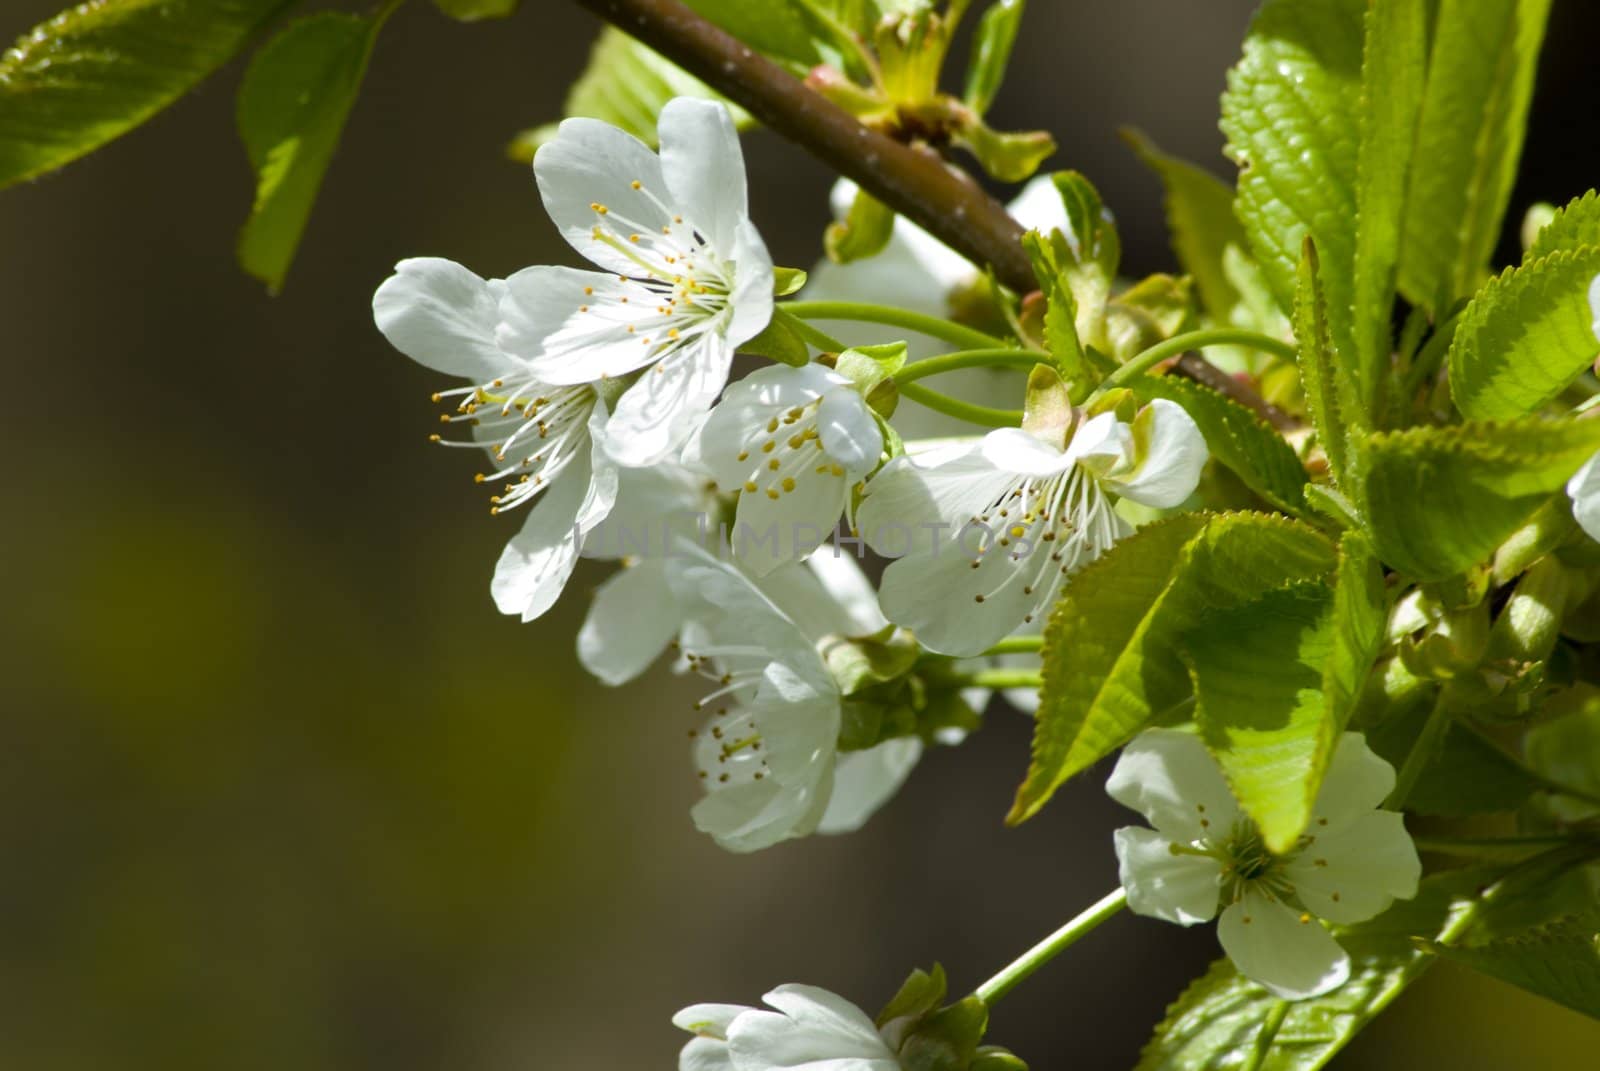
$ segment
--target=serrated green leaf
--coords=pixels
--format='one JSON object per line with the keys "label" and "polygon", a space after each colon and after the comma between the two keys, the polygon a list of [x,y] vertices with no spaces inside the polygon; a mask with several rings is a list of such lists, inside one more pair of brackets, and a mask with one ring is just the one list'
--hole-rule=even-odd
{"label": "serrated green leaf", "polygon": [[1205,742],[1221,766],[1243,810],[1254,819],[1271,851],[1286,852],[1294,845],[1310,819],[1335,744],[1348,721],[1380,646],[1388,606],[1381,573],[1359,534],[1345,537],[1335,589],[1316,582],[1272,591],[1251,602],[1205,615],[1181,640],[1197,698],[1195,716]]}
{"label": "serrated green leaf", "polygon": [[1541,259],[1560,251],[1574,251],[1589,246],[1600,246],[1600,194],[1592,190],[1583,196],[1574,200],[1557,212],[1554,218],[1540,230],[1536,240],[1529,246],[1524,263]]}
{"label": "serrated green leaf", "polygon": [[1336,484],[1342,487],[1347,483],[1350,471],[1349,440],[1352,433],[1360,433],[1366,430],[1354,382],[1333,343],[1328,322],[1327,303],[1322,284],[1320,259],[1314,240],[1308,237],[1303,249],[1294,302],[1293,326],[1299,347],[1299,366],[1307,407]]}
{"label": "serrated green leaf", "polygon": [[443,13],[460,21],[471,22],[485,19],[506,17],[514,13],[517,8],[519,0],[434,0],[435,6]]}
{"label": "serrated green leaf", "polygon": [[1227,152],[1240,165],[1236,211],[1280,308],[1291,309],[1305,237],[1313,236],[1325,268],[1329,332],[1337,353],[1355,355],[1352,314],[1357,208],[1358,141],[1365,0],[1267,0],[1252,24],[1240,63],[1230,72],[1221,125],[1228,140]]}
{"label": "serrated green leaf", "polygon": [[1218,393],[1189,380],[1173,376],[1146,376],[1135,380],[1131,387],[1143,402],[1162,397],[1181,405],[1199,427],[1213,458],[1238,476],[1251,490],[1278,509],[1297,515],[1307,510],[1304,491],[1308,476],[1296,453],[1277,431],[1251,410]]}
{"label": "serrated green leaf", "polygon": [[1600,421],[1548,421],[1528,420],[1423,428],[1374,435],[1357,443],[1354,463],[1362,513],[1382,561],[1423,582],[1443,581],[1480,565],[1533,515],[1600,447]]}
{"label": "serrated green leaf", "polygon": [[247,71],[237,101],[237,125],[257,180],[255,203],[239,240],[238,258],[243,268],[275,292],[281,288],[362,80],[377,33],[396,4],[392,2],[372,18],[324,12],[292,24],[259,51]]}
{"label": "serrated green leaf", "polygon": [[1191,697],[1189,677],[1179,655],[1178,641],[1207,611],[1237,605],[1275,588],[1328,576],[1336,568],[1336,548],[1312,528],[1280,517],[1243,513],[1212,516],[1186,514],[1153,524],[1121,542],[1071,578],[1044,632],[1042,704],[1037,714],[1031,766],[1007,821],[1017,823],[1036,813],[1063,782],[1114,751],[1146,725]]}
{"label": "serrated green leaf", "polygon": [[1256,822],[1270,851],[1283,852],[1292,847],[1307,824],[1335,733],[1321,686],[1321,665],[1332,653],[1333,591],[1321,583],[1273,591],[1244,605],[1207,614],[1182,641],[1196,696],[1195,717],[1207,746],[1218,761],[1242,809]]}
{"label": "serrated green leaf", "polygon": [[158,113],[234,55],[254,33],[287,7],[293,0],[93,0],[67,10],[32,30],[0,58],[0,188],[53,170],[109,142]]}
{"label": "serrated green leaf", "polygon": [[1472,294],[1482,281],[1500,233],[1522,150],[1537,61],[1551,0],[1441,0],[1417,144],[1417,165],[1412,174],[1400,277],[1401,290],[1410,301],[1439,317],[1458,299]]}
{"label": "serrated green leaf", "polygon": [[1354,266],[1354,376],[1364,412],[1375,416],[1383,412],[1392,346],[1391,327],[1409,181],[1425,85],[1428,27],[1428,0],[1373,0],[1367,12],[1360,107],[1360,136],[1356,198],[1358,217]]}
{"label": "serrated green leaf", "polygon": [[1098,380],[1086,358],[1076,325],[1077,305],[1067,277],[1070,258],[1064,237],[1058,230],[1046,235],[1031,230],[1023,238],[1023,245],[1028,254],[1046,304],[1044,319],[1044,341],[1057,370],[1070,387],[1074,401],[1082,402],[1093,389]]}
{"label": "serrated green leaf", "polygon": [[1126,130],[1123,138],[1159,177],[1164,186],[1167,221],[1174,252],[1183,270],[1195,279],[1205,311],[1217,323],[1228,323],[1242,296],[1225,269],[1224,257],[1228,249],[1247,250],[1249,241],[1233,210],[1234,191],[1211,173],[1178,158],[1164,154],[1139,132]]}
{"label": "serrated green leaf", "polygon": [[1115,223],[1097,190],[1084,176],[1074,171],[1057,172],[1051,176],[1067,215],[1067,227],[1054,246],[1062,279],[1072,296],[1076,312],[1076,335],[1084,344],[1104,352],[1110,348],[1105,335],[1105,307],[1110,297],[1121,260],[1121,244]]}
{"label": "serrated green leaf", "polygon": [[[1256,1071],[1314,1071],[1323,1067],[1430,965],[1434,958],[1416,947],[1415,938],[1449,940],[1467,928],[1481,889],[1502,871],[1463,869],[1425,879],[1415,900],[1398,903],[1374,920],[1341,930],[1339,940],[1352,958],[1351,980],[1328,995],[1289,1004],[1271,1046],[1255,1066]],[[1267,1015],[1282,1004],[1269,992],[1241,976],[1225,958],[1181,994],[1144,1050],[1136,1071],[1220,1071],[1242,1067],[1252,1053]]]}
{"label": "serrated green leaf", "polygon": [[[563,106],[562,116],[600,119],[622,129],[654,147],[659,144],[656,123],[662,107],[674,97],[685,96],[728,102],[703,82],[619,30],[607,26],[596,39],[585,68],[569,90]],[[549,123],[520,134],[508,150],[513,159],[529,162],[539,147],[554,137],[559,123]],[[748,127],[752,121],[745,111],[728,104],[737,126]]]}
{"label": "serrated green leaf", "polygon": [[1585,918],[1573,919],[1515,938],[1505,939],[1472,948],[1440,947],[1439,952],[1449,959],[1550,1000],[1595,1019],[1600,1019],[1600,921],[1593,914]]}
{"label": "serrated green leaf", "polygon": [[1478,293],[1462,316],[1449,352],[1450,386],[1457,408],[1471,420],[1507,419],[1532,413],[1553,399],[1591,365],[1600,349],[1589,299],[1590,286],[1600,271],[1600,246],[1587,246],[1529,261],[1496,277]]}

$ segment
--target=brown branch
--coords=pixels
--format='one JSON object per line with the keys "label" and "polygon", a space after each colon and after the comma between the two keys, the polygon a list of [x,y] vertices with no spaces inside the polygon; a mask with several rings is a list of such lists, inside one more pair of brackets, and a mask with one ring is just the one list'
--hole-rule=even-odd
{"label": "brown branch", "polygon": [[[1000,282],[1023,295],[1038,288],[1031,264],[1020,242],[1024,231],[1003,206],[967,176],[950,168],[937,156],[902,143],[869,128],[779,66],[694,12],[679,0],[575,0],[578,4],[655,50],[741,106],[763,124],[786,137],[975,263],[991,267]],[[1281,427],[1285,416],[1245,386],[1192,353],[1181,360],[1179,370],[1259,413]]]}

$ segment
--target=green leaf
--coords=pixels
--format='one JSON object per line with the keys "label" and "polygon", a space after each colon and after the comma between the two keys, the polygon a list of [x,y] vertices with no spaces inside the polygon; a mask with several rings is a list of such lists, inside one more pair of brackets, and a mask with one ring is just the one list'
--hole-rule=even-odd
{"label": "green leaf", "polygon": [[395,4],[394,0],[372,18],[324,12],[294,23],[260,50],[247,70],[237,101],[237,124],[257,180],[255,203],[239,240],[238,257],[243,268],[276,292],[282,285],[365,72],[377,34]]}
{"label": "green leaf", "polygon": [[1486,562],[1600,447],[1600,421],[1523,421],[1417,428],[1395,433],[1380,433],[1358,443],[1354,461],[1363,515],[1382,561],[1423,582],[1446,580]]}
{"label": "green leaf", "polygon": [[974,39],[971,61],[968,70],[963,98],[967,106],[980,115],[987,112],[1002,84],[1026,7],[1026,0],[995,0],[981,18]]}
{"label": "green leaf", "polygon": [[1249,241],[1233,210],[1234,192],[1208,171],[1162,152],[1138,131],[1124,130],[1123,138],[1163,182],[1167,220],[1175,255],[1184,271],[1195,279],[1206,313],[1216,322],[1229,324],[1234,309],[1243,299],[1224,266],[1227,249],[1246,250]]}
{"label": "green leaf", "polygon": [[[1465,868],[1425,879],[1415,900],[1398,903],[1376,919],[1342,930],[1338,938],[1352,958],[1351,980],[1325,996],[1288,1004],[1281,1025],[1255,1071],[1313,1071],[1324,1066],[1433,963],[1434,957],[1418,948],[1414,939],[1450,940],[1469,925],[1480,890],[1499,872]],[[1242,977],[1225,958],[1182,993],[1144,1050],[1136,1071],[1218,1071],[1245,1066],[1256,1044],[1264,1019],[1282,1003],[1260,986]]]}
{"label": "green leaf", "polygon": [[1267,0],[1252,24],[1241,62],[1230,72],[1221,123],[1230,154],[1240,166],[1236,211],[1280,308],[1291,308],[1305,237],[1313,237],[1324,262],[1329,331],[1337,353],[1354,355],[1352,316],[1357,207],[1358,141],[1365,0]]}
{"label": "green leaf", "polygon": [[1181,405],[1197,424],[1214,459],[1237,475],[1250,489],[1276,508],[1295,515],[1307,510],[1304,491],[1308,476],[1293,448],[1272,427],[1251,410],[1217,392],[1177,376],[1146,376],[1135,380],[1131,387],[1143,402],[1162,397]]}
{"label": "green leaf", "polygon": [[1280,517],[1249,513],[1212,516],[1185,514],[1148,526],[1120,543],[1071,578],[1045,630],[1042,657],[1043,683],[1029,772],[1007,821],[1015,824],[1035,814],[1061,784],[1119,747],[1153,720],[1168,714],[1191,697],[1190,677],[1179,655],[1178,641],[1209,610],[1239,605],[1272,589],[1328,576],[1337,564],[1334,546],[1312,528]]}
{"label": "green leaf", "polygon": [[824,249],[829,259],[841,264],[872,257],[883,251],[892,237],[896,217],[894,211],[863,190],[858,189],[845,218],[831,223],[824,232]]}
{"label": "green leaf", "polygon": [[1348,479],[1350,466],[1348,441],[1352,431],[1360,433],[1366,428],[1353,379],[1334,348],[1328,321],[1327,306],[1320,273],[1320,262],[1315,242],[1308,237],[1304,245],[1294,304],[1293,327],[1299,346],[1299,367],[1309,413],[1327,458],[1336,485],[1344,486]]}
{"label": "green leaf", "polygon": [[506,17],[514,13],[518,5],[518,0],[434,0],[435,6],[443,13],[460,21],[471,22],[485,19]]}
{"label": "green leaf", "polygon": [[1547,404],[1591,366],[1600,347],[1589,299],[1590,285],[1600,272],[1600,246],[1585,246],[1571,251],[1558,251],[1506,271],[1481,290],[1462,316],[1449,352],[1451,390],[1458,409],[1470,419],[1489,420],[1524,416]]}
{"label": "green leaf", "polygon": [[1354,266],[1354,374],[1364,413],[1382,413],[1392,347],[1391,327],[1408,186],[1425,86],[1428,27],[1428,0],[1373,0],[1367,12],[1362,83],[1356,200],[1358,217]]}
{"label": "green leaf", "polygon": [[1282,853],[1292,848],[1309,821],[1334,747],[1349,718],[1379,649],[1388,608],[1382,575],[1359,534],[1346,537],[1335,590],[1319,582],[1276,590],[1242,605],[1208,614],[1181,640],[1197,698],[1196,719],[1206,743],[1220,764],[1242,808],[1254,819],[1269,849]]}
{"label": "green leaf", "polygon": [[1308,822],[1336,732],[1321,687],[1321,665],[1332,653],[1333,591],[1323,584],[1312,584],[1274,591],[1250,603],[1206,615],[1182,640],[1196,696],[1196,720],[1209,750],[1216,757],[1242,809],[1254,820],[1270,850],[1283,853],[1293,846]]}
{"label": "green leaf", "polygon": [[[562,116],[594,118],[610,123],[654,147],[659,143],[656,125],[661,108],[674,97],[686,96],[727,102],[704,83],[619,30],[608,26],[598,35],[585,68],[569,90],[563,106]],[[559,123],[549,123],[520,134],[508,149],[512,158],[529,163],[539,147],[555,136]],[[753,122],[747,114],[728,104],[738,126],[747,128]]]}
{"label": "green leaf", "polygon": [[[1426,767],[1406,798],[1406,809],[1425,816],[1460,817],[1515,811],[1540,789],[1540,783],[1512,757],[1460,721],[1450,723],[1435,759]],[[1366,733],[1374,751],[1399,769],[1418,737],[1430,711],[1431,703],[1390,718]]]}
{"label": "green leaf", "polygon": [[1400,279],[1401,290],[1409,300],[1439,317],[1457,300],[1473,293],[1482,281],[1501,230],[1522,148],[1537,59],[1549,14],[1550,0],[1441,0],[1410,188]]}
{"label": "green leaf", "polygon": [[94,0],[69,9],[32,30],[0,59],[0,188],[48,172],[100,147],[158,113],[234,55],[254,33],[288,6],[291,0]]}
{"label": "green leaf", "polygon": [[822,59],[816,47],[816,35],[800,3],[795,0],[770,0],[754,3],[749,0],[684,0],[687,6],[752,48],[799,71],[805,71]]}
{"label": "green leaf", "polygon": [[1554,218],[1543,228],[1528,249],[1524,262],[1538,260],[1560,251],[1575,251],[1587,246],[1600,246],[1600,195],[1592,190],[1580,198],[1574,200],[1557,212]]}
{"label": "green leaf", "polygon": [[1520,936],[1469,948],[1440,947],[1438,951],[1449,959],[1560,1004],[1594,1019],[1600,1019],[1600,923],[1593,914],[1586,918],[1572,919]]}
{"label": "green leaf", "polygon": [[1070,256],[1065,238],[1058,230],[1046,235],[1031,230],[1023,238],[1023,246],[1028,253],[1046,305],[1043,323],[1045,344],[1061,376],[1070,386],[1074,402],[1083,402],[1099,380],[1086,358],[1076,325],[1077,305],[1066,275]]}

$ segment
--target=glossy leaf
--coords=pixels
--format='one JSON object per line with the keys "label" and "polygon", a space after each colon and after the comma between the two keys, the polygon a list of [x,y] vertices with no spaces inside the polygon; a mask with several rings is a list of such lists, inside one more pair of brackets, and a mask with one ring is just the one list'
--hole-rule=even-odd
{"label": "glossy leaf", "polygon": [[1489,261],[1499,237],[1523,146],[1538,54],[1542,44],[1551,0],[1440,0],[1409,197],[1400,279],[1402,291],[1411,302],[1442,316],[1456,300],[1473,294],[1489,270]]}
{"label": "glossy leaf", "polygon": [[1583,196],[1574,200],[1557,212],[1555,216],[1540,232],[1528,250],[1524,262],[1541,259],[1557,252],[1572,252],[1587,246],[1600,246],[1600,194],[1592,190]]}
{"label": "glossy leaf", "polygon": [[1299,346],[1299,366],[1307,407],[1336,484],[1343,486],[1347,481],[1350,467],[1349,440],[1352,433],[1362,433],[1366,428],[1355,382],[1334,346],[1328,319],[1328,308],[1320,271],[1320,261],[1314,241],[1307,237],[1298,273],[1292,326]]}
{"label": "glossy leaf", "polygon": [[35,28],[0,58],[0,188],[53,170],[107,143],[159,112],[229,59],[266,23],[289,6],[291,0],[95,0],[73,7]]}
{"label": "glossy leaf", "polygon": [[1569,920],[1527,934],[1471,948],[1444,947],[1439,950],[1446,958],[1548,999],[1594,1019],[1600,1019],[1600,916],[1593,915]]}
{"label": "glossy leaf", "polygon": [[1568,251],[1558,251],[1506,271],[1482,289],[1463,314],[1449,352],[1450,387],[1458,409],[1470,419],[1486,420],[1511,418],[1533,413],[1549,402],[1592,365],[1600,349],[1590,299],[1590,286],[1600,271],[1600,246],[1584,246]]}
{"label": "glossy leaf", "polygon": [[1600,421],[1525,421],[1419,428],[1397,433],[1379,433],[1357,444],[1355,467],[1363,514],[1382,561],[1420,581],[1442,581],[1486,562],[1600,447]]}
{"label": "glossy leaf", "polygon": [[1179,654],[1178,641],[1209,611],[1238,605],[1277,587],[1327,577],[1337,567],[1335,548],[1315,530],[1282,517],[1243,513],[1212,516],[1185,514],[1145,527],[1071,578],[1045,630],[1042,663],[1043,680],[1030,769],[1007,821],[1017,823],[1036,813],[1063,782],[1114,751],[1153,720],[1169,714],[1192,695],[1189,676]]}
{"label": "glossy leaf", "polygon": [[237,124],[258,182],[254,207],[239,240],[238,257],[245,270],[277,291],[282,285],[363,78],[376,36],[393,4],[372,18],[324,12],[293,24],[262,49],[252,61],[238,95]]}

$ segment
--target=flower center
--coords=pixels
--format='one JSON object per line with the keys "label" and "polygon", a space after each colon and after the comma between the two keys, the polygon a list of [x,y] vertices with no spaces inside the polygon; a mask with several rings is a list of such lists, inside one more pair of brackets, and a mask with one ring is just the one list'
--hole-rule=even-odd
{"label": "flower center", "polygon": [[821,399],[817,398],[771,418],[766,425],[764,434],[759,434],[736,455],[736,462],[750,464],[749,476],[739,489],[746,494],[763,493],[774,502],[796,490],[798,480],[811,473],[842,479],[846,474],[845,467],[827,457],[817,425],[817,415]]}
{"label": "flower center", "polygon": [[[711,791],[764,780],[769,774],[760,728],[753,710],[741,702],[754,694],[762,675],[761,664],[768,654],[756,647],[726,646],[705,648],[702,652],[684,653],[690,670],[714,683],[716,688],[693,704],[696,711],[712,710],[711,717],[700,730],[690,730],[689,737],[695,741],[694,755],[698,777]],[[719,670],[716,665],[730,660],[752,663],[740,669]]]}
{"label": "flower center", "polygon": [[528,375],[435,393],[434,402],[460,398],[453,412],[441,413],[442,424],[466,424],[474,434],[471,441],[453,441],[436,434],[430,440],[447,446],[486,449],[501,468],[474,476],[479,484],[505,480],[502,491],[490,497],[492,514],[527,503],[552,481],[587,447],[589,418],[598,397],[589,385],[551,387]]}

